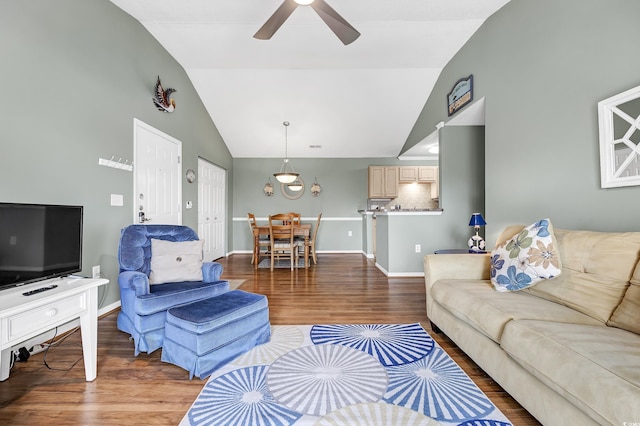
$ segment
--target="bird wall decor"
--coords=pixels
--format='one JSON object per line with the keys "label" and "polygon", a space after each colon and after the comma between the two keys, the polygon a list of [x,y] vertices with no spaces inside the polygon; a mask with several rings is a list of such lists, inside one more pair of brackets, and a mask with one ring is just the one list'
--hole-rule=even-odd
{"label": "bird wall decor", "polygon": [[175,101],[171,97],[172,93],[177,92],[177,89],[170,88],[164,89],[161,83],[159,75],[155,87],[155,91],[154,96],[152,99],[154,103],[158,110],[169,113],[173,112],[175,109]]}

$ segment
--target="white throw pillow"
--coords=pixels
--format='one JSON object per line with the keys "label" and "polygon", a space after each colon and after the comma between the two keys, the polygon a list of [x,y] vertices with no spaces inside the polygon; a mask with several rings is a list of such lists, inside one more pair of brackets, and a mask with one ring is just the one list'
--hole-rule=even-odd
{"label": "white throw pillow", "polygon": [[496,246],[491,255],[491,281],[497,291],[503,292],[521,290],[532,286],[543,279],[550,279],[561,274],[561,264],[551,223],[547,218],[526,227],[519,233],[510,239]]}
{"label": "white throw pillow", "polygon": [[150,284],[159,284],[172,282],[193,281],[203,281],[202,269],[203,257],[203,240],[199,240],[179,242],[174,242],[157,239],[151,239]]}

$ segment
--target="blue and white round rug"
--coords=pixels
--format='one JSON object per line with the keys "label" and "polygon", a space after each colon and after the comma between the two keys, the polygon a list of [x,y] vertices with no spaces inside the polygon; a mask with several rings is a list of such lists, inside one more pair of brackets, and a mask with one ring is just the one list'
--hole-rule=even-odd
{"label": "blue and white round rug", "polygon": [[204,388],[183,419],[180,425],[271,425],[275,426],[298,425],[403,425],[510,426],[509,421],[419,324],[355,324],[351,325],[273,326],[271,342],[255,348],[213,373]]}

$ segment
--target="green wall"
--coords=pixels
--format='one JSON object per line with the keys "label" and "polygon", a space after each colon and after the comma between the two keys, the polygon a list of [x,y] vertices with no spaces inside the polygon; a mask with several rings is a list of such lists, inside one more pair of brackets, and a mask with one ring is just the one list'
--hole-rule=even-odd
{"label": "green wall", "polygon": [[[0,202],[16,202],[78,204],[85,205],[83,273],[90,276],[92,265],[100,264],[103,275],[111,281],[107,289],[101,291],[100,307],[119,301],[116,258],[120,229],[132,222],[133,173],[98,166],[98,157],[133,160],[133,121],[134,117],[182,141],[183,169],[197,169],[197,156],[202,157],[228,170],[228,186],[232,186],[232,158],[184,70],[137,21],[106,0],[9,1],[1,0],[0,7],[0,79],[2,85],[0,155]],[[169,114],[156,110],[151,99],[158,74],[165,85],[176,88],[176,112]],[[197,208],[182,211],[184,224],[197,228]],[[183,184],[183,200],[197,200],[197,185],[188,185],[185,180]],[[110,207],[110,194],[124,194],[124,207]]]}
{"label": "green wall", "polygon": [[[489,19],[451,60],[441,74],[403,149],[407,150],[434,130],[436,123],[447,120],[446,95],[457,80],[470,74],[474,75],[474,99],[485,97],[486,143],[485,155],[487,240],[492,242],[506,225],[517,223],[527,224],[548,216],[558,228],[615,231],[638,231],[637,213],[640,209],[640,187],[601,189],[597,116],[597,102],[640,84],[640,56],[636,53],[640,37],[640,2],[635,0],[513,0]],[[447,195],[443,190],[443,202]]]}
{"label": "green wall", "polygon": [[[467,249],[467,241],[474,231],[467,225],[473,212],[485,212],[484,151],[484,126],[446,126],[439,130],[440,157],[439,176],[441,192],[440,199],[440,206],[443,210],[441,215],[406,216],[389,214],[377,216],[377,241],[376,262],[391,276],[422,275],[424,271],[423,256],[439,249]],[[421,244],[421,253],[415,253],[415,244]]]}

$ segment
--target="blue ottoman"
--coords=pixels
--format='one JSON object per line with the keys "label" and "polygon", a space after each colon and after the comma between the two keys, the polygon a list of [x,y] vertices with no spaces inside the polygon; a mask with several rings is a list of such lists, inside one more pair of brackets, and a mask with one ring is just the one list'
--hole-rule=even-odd
{"label": "blue ottoman", "polygon": [[172,308],[167,311],[164,339],[161,360],[181,367],[190,372],[190,380],[194,375],[202,379],[208,376],[215,370],[257,345],[268,342],[271,334],[267,298],[263,295],[259,295],[238,290],[233,290],[211,298]]}

